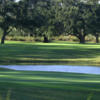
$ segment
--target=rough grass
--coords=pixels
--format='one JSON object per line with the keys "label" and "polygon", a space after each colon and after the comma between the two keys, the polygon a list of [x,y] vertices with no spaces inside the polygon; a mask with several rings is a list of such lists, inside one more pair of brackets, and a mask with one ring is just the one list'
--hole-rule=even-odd
{"label": "rough grass", "polygon": [[95,75],[81,74],[67,73],[49,72],[38,72],[20,71],[9,71],[0,69],[0,95],[2,99],[2,100],[6,100],[7,97],[10,100],[99,100],[100,98],[100,75]]}
{"label": "rough grass", "polygon": [[94,43],[88,44],[83,44],[73,43],[63,42],[45,43],[41,43],[33,42],[35,43],[29,42],[30,43],[22,42],[17,42],[11,41],[13,42],[6,42],[6,44],[4,45],[0,45],[0,64],[32,64],[61,64],[80,65],[100,65],[100,45],[98,44],[92,44]]}

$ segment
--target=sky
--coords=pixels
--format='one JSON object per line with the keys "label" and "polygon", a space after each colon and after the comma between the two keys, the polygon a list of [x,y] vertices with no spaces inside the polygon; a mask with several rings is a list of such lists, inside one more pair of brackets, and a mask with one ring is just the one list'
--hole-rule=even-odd
{"label": "sky", "polygon": [[21,0],[16,0],[16,2],[17,2]]}

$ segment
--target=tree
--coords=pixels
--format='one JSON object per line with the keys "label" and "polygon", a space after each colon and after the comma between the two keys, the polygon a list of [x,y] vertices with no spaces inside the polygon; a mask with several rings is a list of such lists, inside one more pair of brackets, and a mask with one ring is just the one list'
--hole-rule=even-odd
{"label": "tree", "polygon": [[36,29],[39,28],[40,28],[41,24],[42,26],[43,20],[44,20],[42,15],[37,11],[37,2],[38,4],[39,0],[33,0],[35,1],[31,0],[23,0],[19,2],[17,8],[17,14],[16,12],[17,17],[16,20],[17,18],[17,23],[16,27],[21,30],[26,31],[32,36],[37,34],[34,33],[36,33]]}
{"label": "tree", "polygon": [[57,36],[63,33],[64,27],[64,26],[61,20],[60,21],[57,15],[58,13],[58,9],[59,11],[61,6],[57,0],[56,1],[54,0],[44,0],[46,1],[41,1],[39,4],[38,8],[36,9],[38,9],[37,13],[38,11],[41,15],[43,20],[42,24],[40,28],[40,34],[38,34],[44,37],[44,42],[49,42],[51,37],[53,36]]}
{"label": "tree", "polygon": [[36,32],[37,31],[39,32],[35,35],[39,36],[43,36],[44,38],[44,42],[49,42],[49,36],[50,38],[53,33],[54,27],[53,23],[54,24],[55,17],[54,12],[53,6],[54,6],[53,2],[49,0],[43,0],[45,1],[39,0],[38,1],[35,5],[35,9],[33,6],[34,9],[31,10],[31,12],[34,10],[33,17],[31,14],[31,17],[33,21],[33,23],[28,26],[29,30],[30,30],[29,26],[30,27],[31,25],[31,30],[34,31],[36,28]]}
{"label": "tree", "polygon": [[3,34],[1,40],[1,44],[4,44],[5,39],[6,35],[10,33],[12,30],[13,24],[14,26],[15,17],[13,12],[14,12],[13,8],[15,8],[13,6],[14,0],[1,0],[0,5],[0,26],[3,31]]}
{"label": "tree", "polygon": [[87,34],[89,34],[88,32],[89,20],[91,16],[92,12],[91,11],[91,5],[87,4],[88,3],[81,1],[83,0],[73,0],[67,1],[69,0],[63,0],[62,3],[62,7],[63,11],[62,9],[63,12],[61,13],[63,22],[66,29],[66,33],[69,34],[76,36],[80,41],[80,43],[85,43],[85,38]]}
{"label": "tree", "polygon": [[23,0],[19,1],[15,8],[16,8],[16,28],[17,28],[24,31],[28,31],[31,36],[33,35],[38,36],[43,36],[44,38],[44,42],[49,42],[49,38],[54,35],[58,35],[58,33],[60,34],[62,30],[61,30],[63,27],[63,23],[60,21],[56,20],[55,11],[57,10],[55,10],[57,6],[56,7],[56,2],[52,0],[33,0],[35,1],[29,0]]}
{"label": "tree", "polygon": [[93,0],[89,2],[87,2],[91,4],[91,8],[92,14],[90,19],[89,28],[90,33],[91,33],[95,36],[96,40],[96,43],[99,43],[99,39],[100,29],[100,7],[99,0],[94,1],[95,0]]}
{"label": "tree", "polygon": [[[38,7],[40,15],[41,14],[43,21],[42,19],[42,24],[40,28],[40,36],[41,34],[44,38],[44,42],[49,42],[49,37],[51,37],[53,35],[54,25],[53,26],[55,18],[53,6],[52,1],[49,0],[45,1],[47,0],[40,2],[39,1],[39,6]],[[41,9],[43,10],[40,10]]]}

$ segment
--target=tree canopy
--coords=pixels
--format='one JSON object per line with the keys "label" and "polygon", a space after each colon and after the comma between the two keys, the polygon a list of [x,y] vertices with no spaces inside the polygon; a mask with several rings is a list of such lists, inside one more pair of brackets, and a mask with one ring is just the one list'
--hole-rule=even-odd
{"label": "tree canopy", "polygon": [[44,38],[44,42],[48,42],[50,37],[53,36],[58,36],[62,34],[65,35],[73,35],[77,37],[79,39],[80,43],[85,43],[85,37],[89,34],[91,34],[95,36],[96,38],[96,42],[100,42],[98,40],[100,32],[100,5],[99,0],[19,0],[19,2],[15,2],[15,0],[0,0],[0,27],[3,31],[1,42],[3,45],[6,35],[10,33],[14,27],[15,28],[29,33],[27,34],[38,36],[43,36]]}

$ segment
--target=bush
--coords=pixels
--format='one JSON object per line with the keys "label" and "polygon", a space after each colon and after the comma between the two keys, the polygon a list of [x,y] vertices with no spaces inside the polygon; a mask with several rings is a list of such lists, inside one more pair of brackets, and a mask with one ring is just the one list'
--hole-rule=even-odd
{"label": "bush", "polygon": [[[43,42],[43,39],[45,39],[41,36],[34,37],[28,36],[8,36],[7,35],[6,40],[13,41],[30,41]],[[62,36],[54,36],[49,39],[51,43],[52,40],[59,41],[70,41],[77,42],[80,40],[76,37],[71,35],[67,36],[66,36],[60,35]],[[95,37],[92,35],[87,35],[85,39],[87,43],[88,42],[95,42]]]}
{"label": "bush", "polygon": [[7,35],[6,40],[13,41],[34,41],[34,37],[24,36],[26,37],[20,36],[8,36]]}

